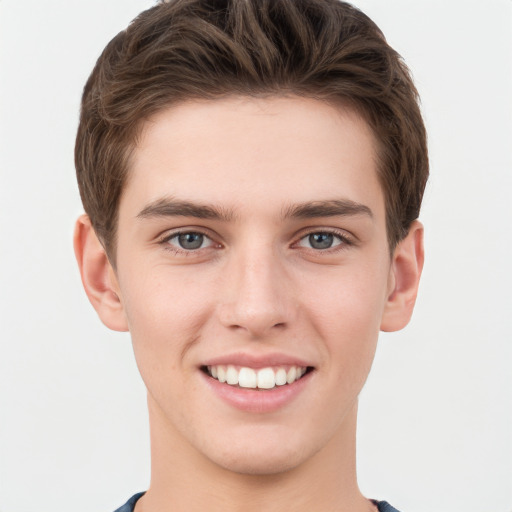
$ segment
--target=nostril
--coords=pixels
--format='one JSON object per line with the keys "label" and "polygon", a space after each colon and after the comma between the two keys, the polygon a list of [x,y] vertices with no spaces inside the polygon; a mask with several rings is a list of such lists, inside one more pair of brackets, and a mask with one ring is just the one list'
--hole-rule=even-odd
{"label": "nostril", "polygon": [[245,331],[252,336],[259,337],[277,329],[281,332],[288,325],[291,318],[292,312],[280,304],[275,304],[265,300],[251,301],[246,296],[246,300],[239,299],[223,303],[217,306],[217,317],[222,325],[233,332],[237,331],[240,332]]}

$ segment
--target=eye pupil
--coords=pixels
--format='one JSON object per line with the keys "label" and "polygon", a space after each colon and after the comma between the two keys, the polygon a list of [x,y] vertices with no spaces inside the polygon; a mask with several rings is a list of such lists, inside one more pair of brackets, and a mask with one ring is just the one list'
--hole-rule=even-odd
{"label": "eye pupil", "polygon": [[309,242],[311,246],[316,249],[326,249],[330,248],[333,244],[334,240],[334,235],[330,233],[313,233],[309,235]]}
{"label": "eye pupil", "polygon": [[178,238],[179,244],[182,248],[190,250],[199,248],[203,245],[204,237],[201,233],[195,233],[191,232],[189,233],[180,234]]}

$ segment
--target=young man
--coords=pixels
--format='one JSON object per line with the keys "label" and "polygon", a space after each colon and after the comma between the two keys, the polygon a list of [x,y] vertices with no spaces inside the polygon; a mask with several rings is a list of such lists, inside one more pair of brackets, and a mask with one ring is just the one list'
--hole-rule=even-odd
{"label": "young man", "polygon": [[423,262],[422,227],[417,219],[428,170],[425,131],[417,103],[417,93],[405,66],[370,19],[350,5],[334,0],[174,0],[145,11],[106,47],[85,87],[76,148],[77,176],[86,214],[76,222],[75,249],[85,289],[101,320],[111,329],[131,332],[137,363],[148,391],[152,460],[150,490],[136,495],[118,511],[155,512],[186,511],[394,511],[389,504],[365,499],[357,487],[355,455],[357,399],[371,366],[379,330],[394,331],[406,326],[412,313]]}

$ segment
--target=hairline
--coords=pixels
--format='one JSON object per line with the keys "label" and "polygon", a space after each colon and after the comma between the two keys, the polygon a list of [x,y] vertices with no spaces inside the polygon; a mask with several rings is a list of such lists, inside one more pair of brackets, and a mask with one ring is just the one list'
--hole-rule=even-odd
{"label": "hairline", "polygon": [[383,162],[384,145],[371,122],[369,114],[360,101],[348,96],[329,94],[317,94],[298,91],[291,88],[286,89],[277,88],[273,90],[264,90],[242,93],[235,91],[227,91],[221,94],[213,94],[189,95],[163,102],[160,106],[139,119],[132,128],[126,130],[125,137],[128,141],[124,147],[125,155],[122,176],[122,186],[117,202],[109,243],[104,240],[100,240],[114,269],[116,268],[117,240],[119,221],[119,208],[124,192],[127,187],[133,160],[133,156],[139,145],[146,127],[157,117],[162,113],[170,109],[187,104],[220,101],[233,98],[245,99],[304,98],[316,100],[330,106],[339,112],[344,110],[350,114],[354,114],[364,122],[370,133],[374,150],[375,171],[383,194],[385,206],[385,220],[386,236],[390,253],[391,255],[400,239],[392,239],[389,223],[390,219],[389,205],[390,199],[382,176],[385,166]]}

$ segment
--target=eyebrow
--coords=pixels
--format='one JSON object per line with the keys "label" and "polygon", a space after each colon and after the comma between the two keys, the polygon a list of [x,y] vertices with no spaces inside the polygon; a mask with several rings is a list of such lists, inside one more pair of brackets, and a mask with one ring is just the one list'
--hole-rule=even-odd
{"label": "eyebrow", "polygon": [[287,207],[283,212],[283,218],[308,219],[322,217],[349,216],[364,215],[373,218],[373,213],[369,206],[346,199],[336,199],[332,200],[305,202]]}
{"label": "eyebrow", "polygon": [[[149,204],[142,209],[136,217],[140,219],[179,216],[203,219],[218,220],[226,222],[233,220],[236,216],[233,210],[206,204],[200,204],[183,200],[176,200],[172,198],[161,198]],[[293,218],[298,219],[307,219],[323,217],[364,215],[373,218],[373,214],[369,206],[346,199],[314,201],[290,205],[284,209],[282,215],[283,219]]]}
{"label": "eyebrow", "polygon": [[176,216],[191,217],[216,220],[227,221],[233,220],[235,216],[233,211],[206,204],[198,204],[193,202],[182,200],[176,200],[172,198],[161,198],[149,204],[142,209],[136,217],[142,219]]}

